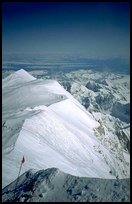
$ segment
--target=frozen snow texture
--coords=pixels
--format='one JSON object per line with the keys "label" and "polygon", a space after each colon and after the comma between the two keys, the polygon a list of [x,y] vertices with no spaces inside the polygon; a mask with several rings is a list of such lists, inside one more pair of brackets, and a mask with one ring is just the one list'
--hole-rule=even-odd
{"label": "frozen snow texture", "polygon": [[2,86],[5,87],[11,86],[16,85],[14,86],[19,85],[23,83],[28,82],[29,82],[36,79],[36,78],[32,76],[27,72],[25,70],[21,69],[22,70],[19,70],[16,72],[10,75],[2,81]]}
{"label": "frozen snow texture", "polygon": [[[118,176],[121,178],[129,177],[129,169],[124,175],[123,171],[127,164],[116,162],[117,158],[113,157],[113,153],[111,153],[107,150],[107,146],[103,146],[99,139],[95,134],[95,130],[101,125],[94,118],[78,101],[73,98],[71,94],[64,90],[62,86],[57,82],[53,80],[48,80],[36,79],[31,77],[23,71],[19,71],[10,77],[3,79],[3,88],[2,92],[3,96],[2,104],[3,118],[2,117],[3,131],[2,139],[3,161],[2,170],[3,174],[2,183],[3,187],[13,181],[17,176],[20,163],[19,162],[24,154],[26,161],[22,169],[22,173],[31,168],[42,169],[53,167],[59,168],[60,170],[73,175],[80,176],[106,178],[114,178]],[[19,76],[19,80],[17,80],[18,74]]]}

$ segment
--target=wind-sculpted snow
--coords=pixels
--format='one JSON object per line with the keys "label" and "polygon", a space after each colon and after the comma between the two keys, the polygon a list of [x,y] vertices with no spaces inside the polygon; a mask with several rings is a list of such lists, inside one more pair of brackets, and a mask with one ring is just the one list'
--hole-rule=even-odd
{"label": "wind-sculpted snow", "polygon": [[5,117],[7,118],[3,117],[3,123],[2,132],[3,136],[2,141],[2,149],[3,153],[7,153],[11,151],[14,148],[15,144],[16,141],[22,128],[22,126],[25,120],[26,119],[32,116],[33,115],[37,114],[38,111],[31,111],[33,112],[26,110],[22,111],[20,111],[15,114],[16,113],[9,114],[11,115],[9,115]]}
{"label": "wind-sculpted snow", "polygon": [[2,87],[7,87],[15,85],[15,86],[18,85],[23,84],[23,83],[32,81],[36,79],[36,78],[32,76],[27,72],[24,70],[22,69],[12,74],[5,78],[2,82]]}
{"label": "wind-sculpted snow", "polygon": [[[29,82],[28,82],[15,86],[15,85],[7,88],[3,88],[2,93],[3,94],[2,107],[3,112],[9,111],[12,110],[23,110],[27,107],[34,107],[38,105],[49,105],[62,100],[64,98],[66,98],[67,97],[60,94],[57,94],[49,91],[45,86],[46,83],[46,85],[48,84],[50,85],[54,82],[50,81],[45,82],[42,80],[34,80]],[[10,100],[10,104],[9,106],[9,102]],[[6,97],[3,96],[5,95]]]}
{"label": "wind-sculpted snow", "polygon": [[[2,141],[3,162],[2,169],[3,174],[2,181],[3,188],[11,182],[16,179],[20,163],[19,162],[24,154],[26,161],[22,169],[22,173],[32,168],[39,170],[53,167],[58,168],[62,171],[74,175],[79,176],[103,178],[125,178],[129,177],[129,156],[128,152],[123,153],[119,140],[114,133],[109,132],[106,126],[102,125],[98,115],[88,112],[73,96],[69,93],[55,80],[46,80],[33,78],[23,70],[21,70],[3,80],[2,101],[2,126],[3,124]],[[89,90],[83,85],[79,86],[77,82],[74,87],[71,87],[71,92],[78,87],[83,91],[83,101],[86,96],[90,99],[88,102],[91,109],[91,97],[94,102],[94,97],[91,90]],[[110,142],[110,136],[112,139]]]}
{"label": "wind-sculpted snow", "polygon": [[32,169],[24,173],[19,179],[18,185],[15,190],[16,180],[10,184],[2,190],[2,201],[5,202],[130,202],[130,179],[104,179],[94,178],[78,177],[63,173],[58,169],[53,168],[44,170],[37,171]]}

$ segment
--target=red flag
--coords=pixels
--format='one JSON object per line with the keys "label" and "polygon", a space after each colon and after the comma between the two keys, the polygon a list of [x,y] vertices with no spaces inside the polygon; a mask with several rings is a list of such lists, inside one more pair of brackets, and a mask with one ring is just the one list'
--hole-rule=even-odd
{"label": "red flag", "polygon": [[21,162],[22,163],[26,162],[25,161],[24,155],[23,158]]}

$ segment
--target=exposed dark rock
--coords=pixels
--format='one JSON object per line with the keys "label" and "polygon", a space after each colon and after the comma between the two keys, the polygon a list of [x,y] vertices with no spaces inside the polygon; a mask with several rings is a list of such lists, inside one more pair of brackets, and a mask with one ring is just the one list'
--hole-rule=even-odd
{"label": "exposed dark rock", "polygon": [[130,123],[130,103],[123,104],[119,102],[117,102],[113,104],[111,115],[115,117],[121,119],[119,120],[123,121],[127,123]]}
{"label": "exposed dark rock", "polygon": [[94,82],[89,81],[86,85],[87,88],[95,92],[98,92],[101,87],[100,86],[100,85]]}

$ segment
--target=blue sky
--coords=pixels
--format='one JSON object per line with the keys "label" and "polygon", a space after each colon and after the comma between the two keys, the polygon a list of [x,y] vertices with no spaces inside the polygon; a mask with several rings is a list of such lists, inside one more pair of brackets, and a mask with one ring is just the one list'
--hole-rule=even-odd
{"label": "blue sky", "polygon": [[2,49],[3,53],[48,53],[65,54],[69,53],[74,54],[80,54],[88,57],[99,58],[122,57],[130,58],[130,6],[129,2],[92,2],[94,3],[86,2],[61,2],[48,3],[42,2],[39,3],[35,2],[2,2]]}

